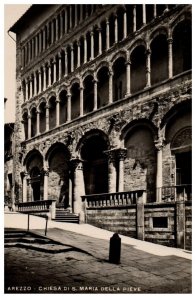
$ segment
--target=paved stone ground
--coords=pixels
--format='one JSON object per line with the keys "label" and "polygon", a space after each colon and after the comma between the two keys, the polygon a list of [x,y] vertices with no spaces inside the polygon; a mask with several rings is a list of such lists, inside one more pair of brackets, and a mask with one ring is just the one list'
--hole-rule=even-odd
{"label": "paved stone ground", "polygon": [[[47,236],[55,240],[80,249],[85,252],[73,251],[53,254],[49,253],[44,253],[29,249],[9,248],[5,248],[5,293],[162,293],[191,293],[191,287],[192,261],[183,257],[172,255],[158,255],[152,254],[145,250],[146,242],[142,242],[143,250],[138,249],[132,245],[122,244],[121,253],[121,264],[117,265],[108,262],[109,244],[109,240],[95,238],[73,232],[60,229],[49,229]],[[37,229],[36,233],[41,233]]]}

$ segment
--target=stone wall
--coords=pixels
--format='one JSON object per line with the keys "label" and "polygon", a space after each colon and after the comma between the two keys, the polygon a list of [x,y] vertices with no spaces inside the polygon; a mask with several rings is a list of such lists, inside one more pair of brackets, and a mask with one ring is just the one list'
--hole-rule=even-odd
{"label": "stone wall", "polygon": [[190,203],[186,203],[185,206],[185,241],[186,249],[187,249],[191,251],[192,249],[192,207]]}
{"label": "stone wall", "polygon": [[86,217],[86,222],[95,226],[115,232],[117,232],[121,234],[135,238],[136,238],[137,235],[136,230],[136,205],[131,205],[133,206],[122,208],[117,208],[119,207],[114,208],[92,209],[88,209]]}

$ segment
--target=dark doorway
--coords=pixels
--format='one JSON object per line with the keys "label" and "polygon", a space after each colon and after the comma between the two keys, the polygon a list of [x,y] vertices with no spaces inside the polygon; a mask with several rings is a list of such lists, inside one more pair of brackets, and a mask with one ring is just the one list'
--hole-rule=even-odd
{"label": "dark doorway", "polygon": [[189,152],[181,153],[177,153],[176,156],[176,185],[187,185],[192,183],[192,153],[191,151]]}

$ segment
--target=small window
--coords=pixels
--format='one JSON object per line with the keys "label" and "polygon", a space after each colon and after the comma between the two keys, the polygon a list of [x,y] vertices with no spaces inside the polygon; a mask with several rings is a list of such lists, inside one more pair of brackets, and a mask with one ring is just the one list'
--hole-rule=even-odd
{"label": "small window", "polygon": [[166,217],[153,217],[153,228],[167,228],[168,226],[168,218]]}

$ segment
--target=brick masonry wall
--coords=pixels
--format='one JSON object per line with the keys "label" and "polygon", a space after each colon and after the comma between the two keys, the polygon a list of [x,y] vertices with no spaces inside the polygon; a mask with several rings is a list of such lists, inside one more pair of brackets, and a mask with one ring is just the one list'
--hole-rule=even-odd
{"label": "brick masonry wall", "polygon": [[106,229],[121,234],[135,238],[136,238],[136,205],[132,205],[131,207],[125,208],[120,208],[118,207],[114,208],[92,209],[88,209],[87,211],[87,215],[86,219],[87,223],[94,225],[100,228]]}

